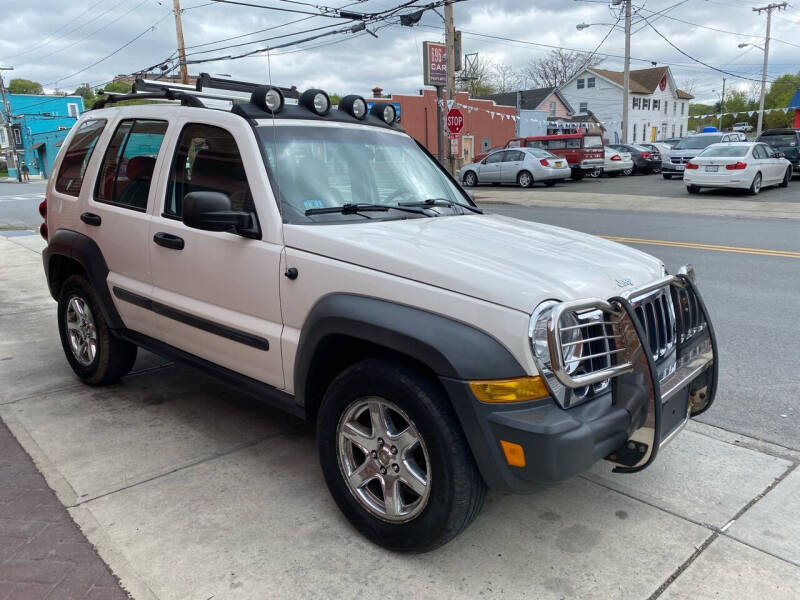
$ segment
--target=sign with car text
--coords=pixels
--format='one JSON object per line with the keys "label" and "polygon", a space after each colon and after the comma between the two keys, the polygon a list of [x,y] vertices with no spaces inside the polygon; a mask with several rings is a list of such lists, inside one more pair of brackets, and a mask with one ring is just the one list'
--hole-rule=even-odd
{"label": "sign with car text", "polygon": [[462,130],[464,122],[464,117],[460,110],[453,108],[448,111],[446,118],[446,125],[450,133],[457,134]]}
{"label": "sign with car text", "polygon": [[425,41],[423,44],[424,68],[424,85],[434,86],[438,87],[446,85],[447,75],[447,71],[445,45],[440,43]]}

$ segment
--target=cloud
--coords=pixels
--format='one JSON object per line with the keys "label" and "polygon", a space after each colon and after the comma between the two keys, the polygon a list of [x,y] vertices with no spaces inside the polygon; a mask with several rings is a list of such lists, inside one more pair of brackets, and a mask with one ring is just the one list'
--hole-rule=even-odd
{"label": "cloud", "polygon": [[[13,75],[36,80],[69,91],[85,82],[99,84],[174,56],[176,43],[170,0],[88,0],[66,3],[61,0],[41,0],[36,3],[19,3],[5,17],[0,47],[0,64],[16,66]],[[191,66],[191,72],[229,73],[235,78],[267,81],[270,71],[273,83],[304,88],[312,85],[340,93],[366,93],[377,85],[390,92],[414,92],[422,87],[421,42],[443,38],[441,17],[428,10],[417,28],[393,26],[378,30],[378,39],[368,34],[340,34],[272,52],[269,61],[262,55],[234,61],[221,61]],[[546,47],[483,37],[474,33],[591,51],[599,44],[617,15],[606,4],[586,1],[472,0],[455,5],[456,26],[463,31],[463,49],[495,62],[521,67],[528,61],[549,52]],[[745,77],[759,79],[762,53],[753,47],[738,49],[738,42],[762,43],[765,18],[757,16],[743,0],[708,0],[686,3],[667,11],[676,0],[649,0],[639,15],[646,16],[659,31],[690,56]],[[182,0],[184,31],[190,60],[243,52],[265,46],[269,41],[201,54],[196,53],[295,31],[346,22],[318,17],[221,44],[199,45],[302,19],[306,15],[221,4],[208,4],[206,0]],[[681,55],[642,22],[634,27],[631,50],[633,69],[650,66],[649,61],[670,65],[679,84],[693,80],[698,99],[711,100],[723,76]],[[800,69],[796,47],[774,40],[770,52],[770,78]],[[795,32],[800,20],[800,10],[792,9],[773,15],[773,37],[797,44]],[[599,52],[622,56],[624,35],[616,29]],[[368,0],[350,8],[365,12],[385,9],[401,1]],[[141,39],[77,76],[70,75],[104,58],[144,31]],[[621,58],[606,57],[603,67],[621,70]],[[273,7],[306,9],[276,0],[258,0]],[[728,86],[747,87],[751,82],[729,78]],[[577,32],[576,23],[599,23]],[[700,28],[697,24],[734,33],[726,33]],[[272,40],[273,45],[292,38]]]}

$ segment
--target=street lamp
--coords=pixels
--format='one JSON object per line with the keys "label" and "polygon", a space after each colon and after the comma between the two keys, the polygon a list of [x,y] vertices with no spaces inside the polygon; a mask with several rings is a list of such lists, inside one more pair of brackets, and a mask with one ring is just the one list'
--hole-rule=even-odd
{"label": "street lamp", "polygon": [[764,47],[758,45],[753,43],[742,43],[738,44],[739,49],[749,46],[755,47],[762,51],[764,55],[762,70],[760,95],[758,116],[756,137],[761,136],[763,122],[764,110],[765,91],[768,62],[770,29],[771,19],[768,18],[767,24],[767,28]]}
{"label": "street lamp", "polygon": [[757,48],[761,50],[763,53],[764,49],[764,48],[756,44],[750,43],[742,43],[738,44],[738,48],[743,48],[748,46],[752,46]]}
{"label": "street lamp", "polygon": [[625,29],[624,28],[612,23],[581,23],[576,25],[576,29],[580,31],[588,28],[595,25],[610,26],[621,29]]}

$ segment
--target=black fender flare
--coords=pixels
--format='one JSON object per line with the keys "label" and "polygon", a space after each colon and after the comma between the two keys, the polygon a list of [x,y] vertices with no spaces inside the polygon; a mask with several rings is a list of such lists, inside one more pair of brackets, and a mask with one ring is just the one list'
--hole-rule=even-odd
{"label": "black fender flare", "polygon": [[465,380],[513,378],[525,376],[526,372],[505,346],[485,332],[469,324],[418,308],[372,297],[343,293],[335,293],[323,297],[314,305],[303,324],[295,360],[294,379],[295,394],[298,402],[305,405],[307,383],[312,360],[319,343],[329,335],[344,335],[390,349],[413,358],[427,365],[437,376]]}
{"label": "black fender flare", "polygon": [[92,287],[98,298],[103,315],[110,329],[123,329],[125,326],[114,304],[107,286],[107,279],[109,270],[101,250],[94,240],[81,233],[65,229],[59,229],[49,237],[47,246],[42,253],[44,268],[51,295],[57,300],[60,290],[56,288],[55,281],[52,271],[52,261],[57,256],[62,256],[74,260],[82,266]]}

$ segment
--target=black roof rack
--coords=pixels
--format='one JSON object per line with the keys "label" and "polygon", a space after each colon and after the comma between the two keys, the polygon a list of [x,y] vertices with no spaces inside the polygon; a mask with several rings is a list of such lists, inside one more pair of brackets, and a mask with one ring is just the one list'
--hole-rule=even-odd
{"label": "black roof rack", "polygon": [[202,108],[206,107],[197,96],[187,94],[179,91],[164,88],[160,90],[138,94],[134,88],[131,93],[127,94],[108,93],[102,92],[103,97],[95,102],[91,109],[101,109],[110,104],[128,100],[154,99],[171,100],[179,100],[183,106],[188,106]]}
{"label": "black roof rack", "polygon": [[[226,78],[213,77],[207,73],[201,73],[196,81],[196,90],[202,92],[206,88],[211,88],[217,90],[221,90],[243,92],[250,94],[263,85],[258,83],[233,80]],[[295,86],[289,87],[272,86],[280,90],[284,97],[299,99],[299,92]]]}

